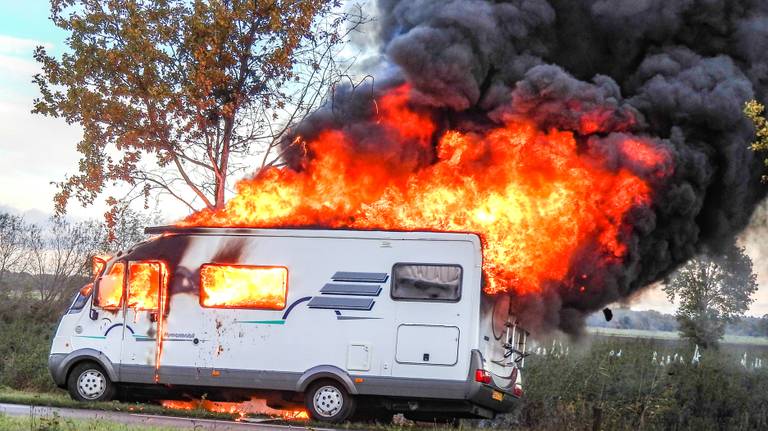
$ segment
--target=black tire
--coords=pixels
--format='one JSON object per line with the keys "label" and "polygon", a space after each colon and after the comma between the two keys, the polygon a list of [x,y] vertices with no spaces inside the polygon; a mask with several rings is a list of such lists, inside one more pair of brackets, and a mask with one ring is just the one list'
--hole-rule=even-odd
{"label": "black tire", "polygon": [[344,386],[334,380],[326,379],[311,383],[305,393],[305,406],[310,417],[314,420],[319,422],[334,423],[339,423],[347,421],[355,412],[356,400],[347,391]]}
{"label": "black tire", "polygon": [[84,362],[77,365],[70,371],[67,383],[67,388],[71,397],[76,401],[87,402],[99,402],[112,400],[115,394],[115,385],[110,379],[107,373],[101,366],[94,362]]}

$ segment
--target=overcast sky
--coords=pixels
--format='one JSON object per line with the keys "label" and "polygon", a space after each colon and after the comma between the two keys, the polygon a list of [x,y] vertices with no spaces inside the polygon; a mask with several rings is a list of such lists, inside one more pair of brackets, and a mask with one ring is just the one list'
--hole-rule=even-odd
{"label": "overcast sky", "polygon": [[[32,102],[37,95],[37,87],[31,82],[32,76],[40,70],[32,57],[34,46],[43,45],[53,54],[59,55],[64,49],[65,33],[58,29],[48,20],[49,2],[41,0],[20,1],[0,0],[0,211],[20,212],[35,220],[46,217],[52,210],[52,201],[56,188],[51,182],[63,180],[67,174],[76,172],[79,156],[74,147],[81,137],[81,129],[76,125],[68,125],[65,121],[31,114]],[[768,313],[768,229],[764,222],[748,231],[743,240],[755,262],[761,287],[750,314],[761,315]],[[634,309],[656,309],[663,312],[674,312],[674,305],[667,301],[663,293],[658,288],[649,290],[631,305]],[[101,217],[104,211],[103,198],[92,207],[84,209],[74,202],[70,205],[69,214],[80,219]],[[170,200],[163,201],[163,214],[175,219],[184,215],[184,207]]]}

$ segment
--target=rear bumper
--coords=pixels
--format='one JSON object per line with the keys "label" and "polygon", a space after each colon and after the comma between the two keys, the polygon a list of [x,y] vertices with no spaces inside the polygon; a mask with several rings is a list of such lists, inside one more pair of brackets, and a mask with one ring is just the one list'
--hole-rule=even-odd
{"label": "rear bumper", "polygon": [[472,354],[470,372],[466,383],[467,391],[466,400],[473,404],[486,408],[496,413],[507,413],[512,411],[520,400],[513,392],[513,388],[503,388],[493,384],[486,384],[474,381],[474,374],[475,370],[483,368],[483,358],[479,351],[473,349]]}
{"label": "rear bumper", "polygon": [[520,400],[513,392],[514,387],[504,388],[494,384],[485,384],[475,381],[475,370],[483,369],[484,361],[480,352],[473,349],[467,377],[463,380],[444,380],[355,375],[357,393],[375,404],[377,401],[384,401],[384,407],[392,411],[405,413],[422,412],[439,413],[455,417],[478,417],[493,418],[496,414],[512,412]]}

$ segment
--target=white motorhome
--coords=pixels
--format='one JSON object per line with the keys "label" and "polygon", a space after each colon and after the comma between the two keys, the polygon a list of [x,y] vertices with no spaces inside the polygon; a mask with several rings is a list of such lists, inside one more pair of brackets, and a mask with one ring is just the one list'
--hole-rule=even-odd
{"label": "white motorhome", "polygon": [[102,401],[121,395],[163,399],[206,396],[210,400],[237,401],[260,395],[276,408],[303,404],[316,421],[340,422],[358,414],[376,416],[400,412],[413,419],[430,420],[443,417],[489,417],[511,410],[522,393],[520,373],[527,335],[510,313],[508,295],[493,297],[482,293],[482,252],[479,237],[473,234],[426,232],[150,227],[146,232],[158,235],[96,265],[93,289],[83,288],[62,318],[52,344],[49,367],[56,383],[79,401]]}

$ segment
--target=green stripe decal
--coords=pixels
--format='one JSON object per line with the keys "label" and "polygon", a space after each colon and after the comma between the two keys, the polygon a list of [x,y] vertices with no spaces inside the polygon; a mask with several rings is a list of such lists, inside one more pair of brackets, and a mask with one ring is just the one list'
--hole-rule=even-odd
{"label": "green stripe decal", "polygon": [[106,339],[106,336],[93,336],[81,335],[77,335],[75,336],[81,338],[98,339]]}
{"label": "green stripe decal", "polygon": [[235,323],[239,323],[260,324],[266,324],[281,325],[285,324],[285,320],[236,320]]}

